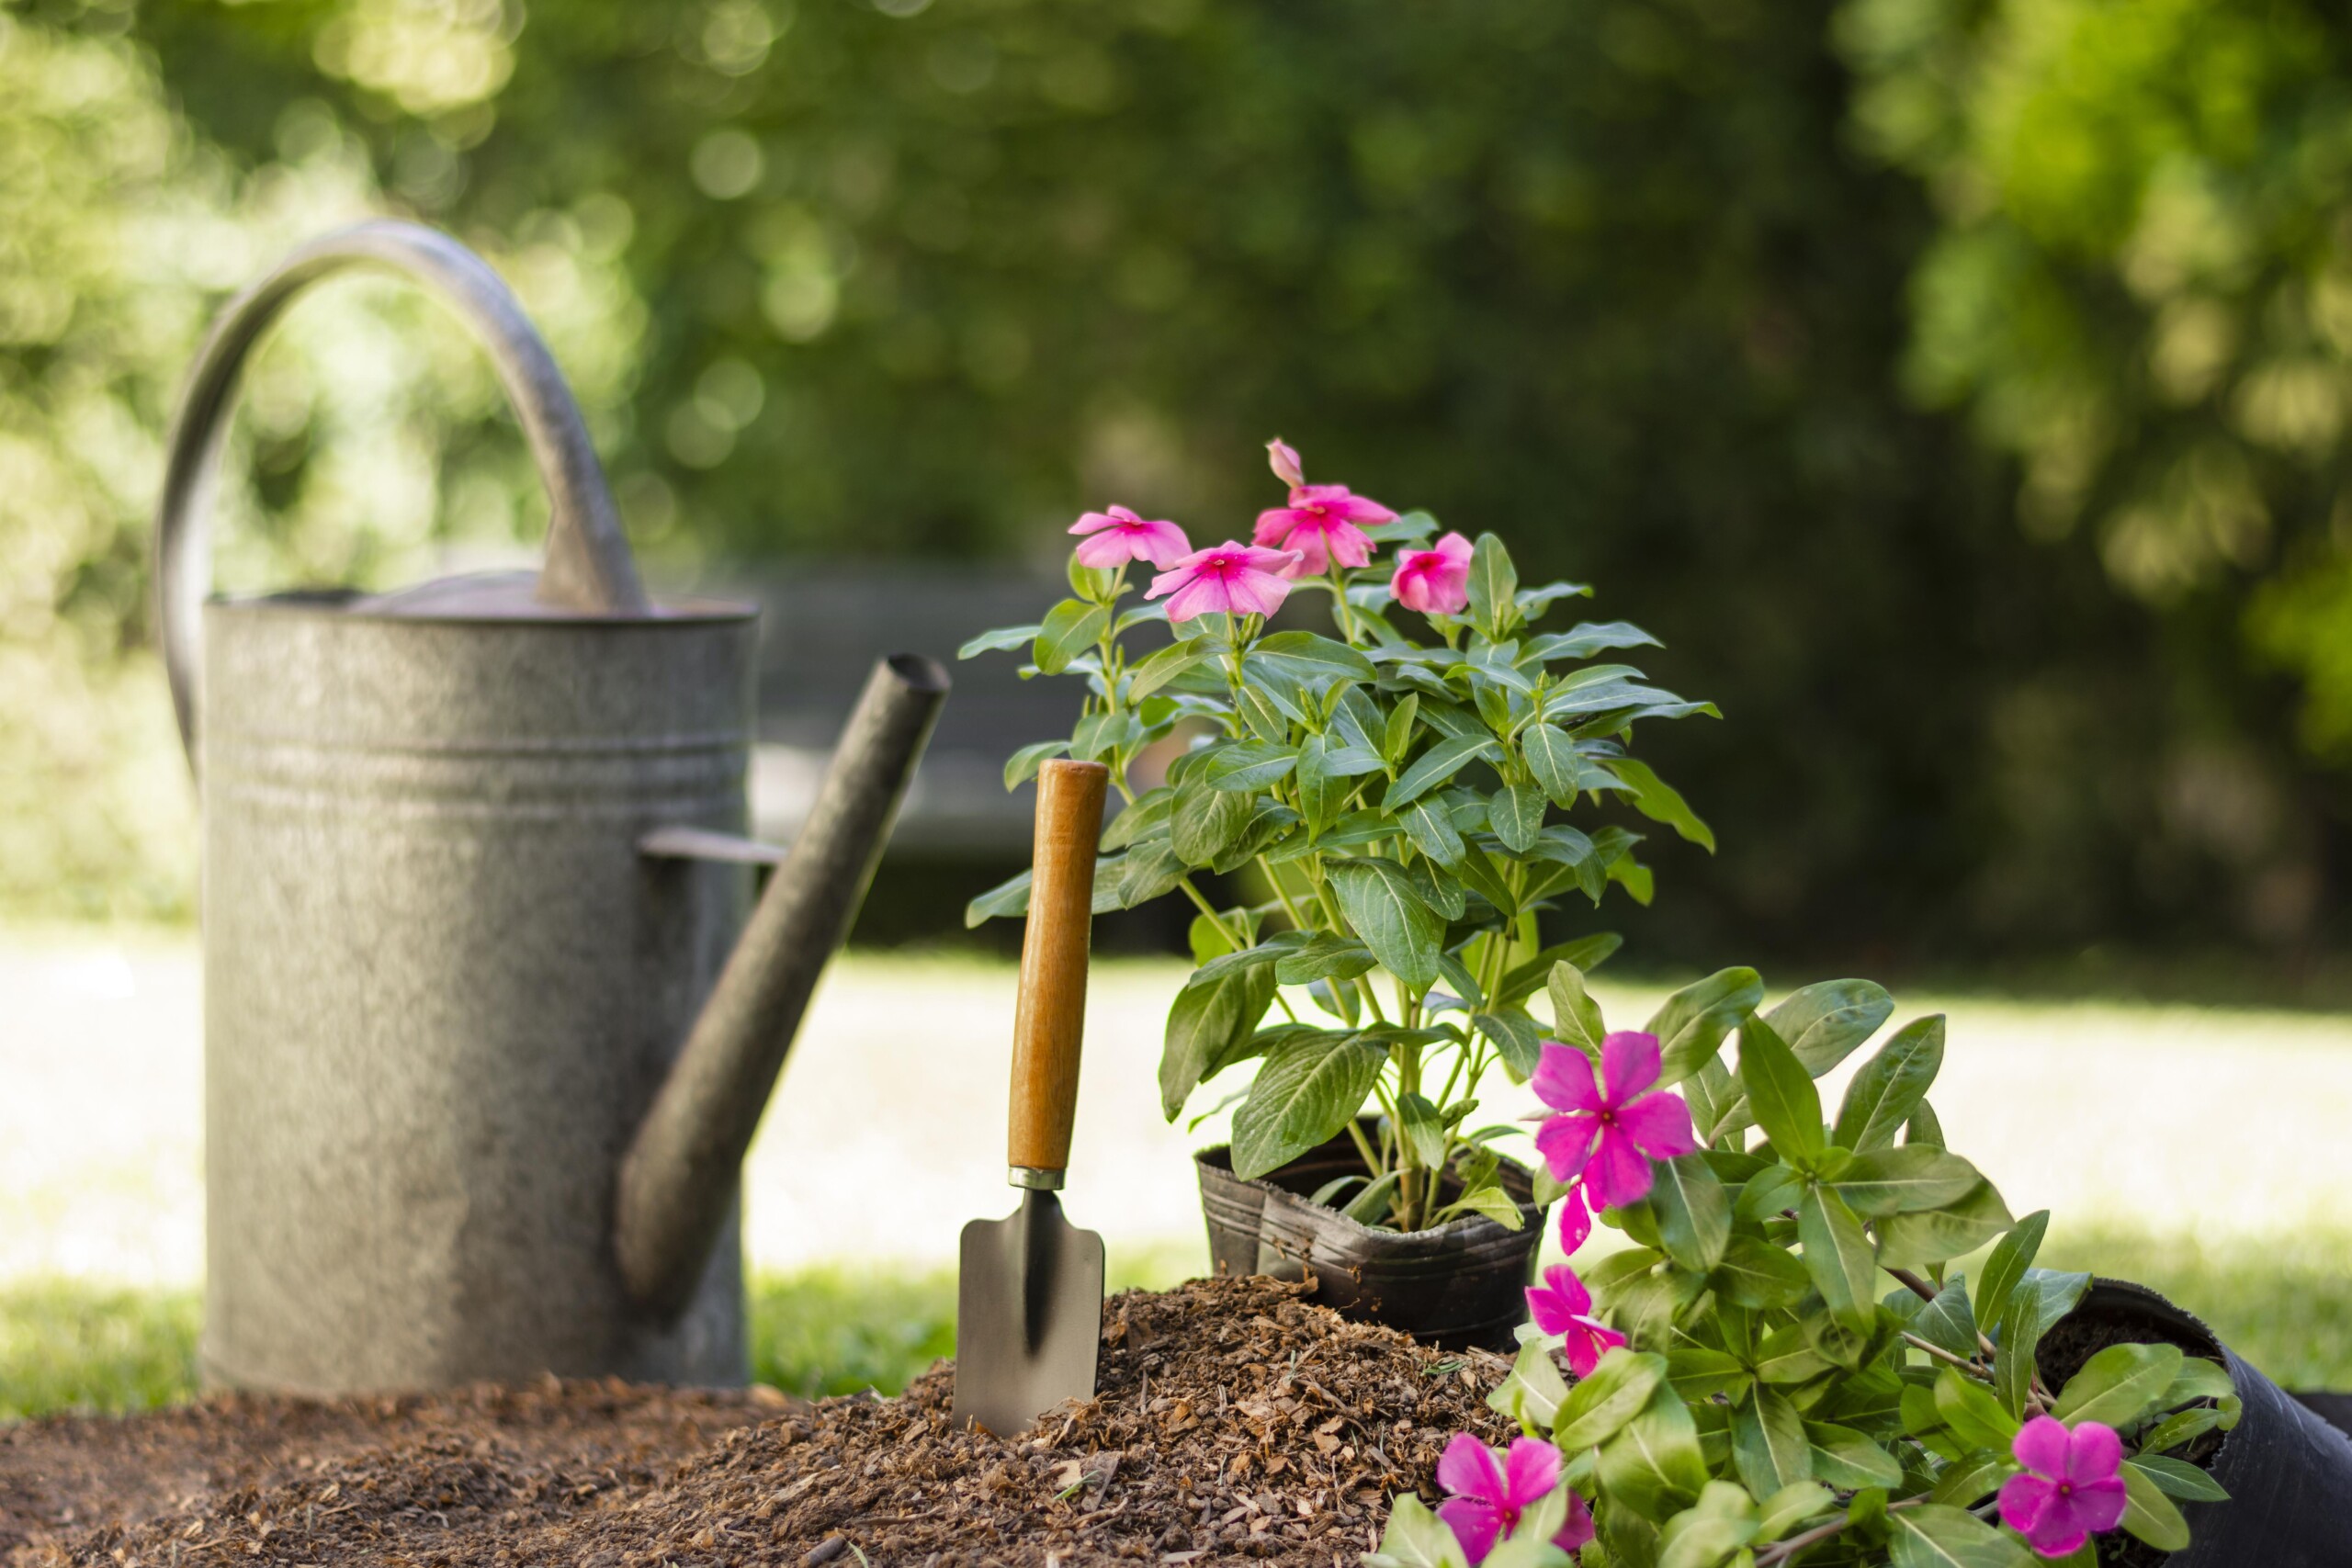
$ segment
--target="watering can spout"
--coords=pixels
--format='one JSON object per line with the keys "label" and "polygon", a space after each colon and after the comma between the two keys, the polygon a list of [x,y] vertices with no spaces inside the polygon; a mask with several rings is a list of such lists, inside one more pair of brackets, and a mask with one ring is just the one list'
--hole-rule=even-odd
{"label": "watering can spout", "polygon": [[875,871],[893,818],[951,683],[944,668],[929,659],[899,654],[878,664],[848,723],[805,824],[776,870],[636,1134],[619,1169],[614,1245],[624,1284],[638,1306],[657,1316],[673,1315],[690,1302],[735,1198],[740,1168],[823,965],[844,937]]}

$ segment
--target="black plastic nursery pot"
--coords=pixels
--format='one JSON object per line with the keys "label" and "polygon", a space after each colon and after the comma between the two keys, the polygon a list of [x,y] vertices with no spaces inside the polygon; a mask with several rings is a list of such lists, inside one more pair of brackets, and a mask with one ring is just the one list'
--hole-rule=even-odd
{"label": "black plastic nursery pot", "polygon": [[1343,1134],[1261,1179],[1244,1179],[1234,1174],[1226,1145],[1195,1155],[1214,1270],[1221,1275],[1261,1275],[1316,1283],[1314,1300],[1355,1319],[1385,1325],[1445,1348],[1514,1348],[1514,1328],[1527,1317],[1525,1290],[1533,1280],[1543,1233],[1543,1210],[1532,1201],[1532,1173],[1513,1160],[1503,1159],[1498,1176],[1525,1221],[1516,1233],[1484,1214],[1461,1217],[1431,1230],[1406,1233],[1374,1230],[1330,1207],[1312,1202],[1309,1195],[1340,1176],[1365,1174],[1364,1162],[1351,1140]]}
{"label": "black plastic nursery pot", "polygon": [[2132,1568],[2352,1568],[2352,1440],[2222,1345],[2205,1325],[2154,1291],[2125,1281],[2096,1280],[2074,1312],[2052,1327],[2042,1342],[2043,1379],[2056,1388],[2098,1348],[2119,1342],[2175,1343],[2188,1354],[2222,1360],[2244,1404],[2242,1418],[2231,1432],[2207,1434],[2181,1454],[2207,1470],[2232,1495],[2227,1502],[2182,1502],[2192,1541],[2183,1551],[2164,1555],[2120,1533],[2100,1538],[2101,1562]]}

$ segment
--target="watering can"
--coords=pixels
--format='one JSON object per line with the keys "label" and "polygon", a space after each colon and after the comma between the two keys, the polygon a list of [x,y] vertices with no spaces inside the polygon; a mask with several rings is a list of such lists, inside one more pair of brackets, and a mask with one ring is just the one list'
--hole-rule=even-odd
{"label": "watering can", "polygon": [[[322,237],[231,304],[199,353],[172,437],[157,529],[162,645],[203,809],[208,1274],[201,1367],[212,1385],[324,1395],[572,1374],[728,1386],[749,1375],[738,1221],[739,1169],[821,966],[845,935],[949,682],[935,662],[899,655],[876,669],[788,855],[745,839],[757,614],[746,604],[647,597],[578,411],[544,344],[493,270],[445,234],[380,220]],[[542,570],[457,577],[379,595],[341,589],[208,602],[209,495],[241,365],[267,325],[307,283],[356,265],[391,268],[439,293],[490,349],[551,498]],[[748,885],[757,863],[776,867],[753,909]]]}

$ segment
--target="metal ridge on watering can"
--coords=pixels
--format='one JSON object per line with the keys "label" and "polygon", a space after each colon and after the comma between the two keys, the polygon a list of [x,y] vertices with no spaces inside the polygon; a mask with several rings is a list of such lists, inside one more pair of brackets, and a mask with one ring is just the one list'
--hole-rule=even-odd
{"label": "metal ridge on watering can", "polygon": [[[313,242],[229,307],[201,352],[174,434],[156,538],[163,643],[203,804],[208,1264],[202,1370],[211,1384],[316,1393],[435,1387],[552,1373],[731,1384],[748,1375],[735,1205],[739,1166],[822,964],[845,934],[949,683],[935,662],[901,656],[875,671],[801,836],[784,856],[745,839],[757,622],[747,604],[646,597],[577,410],[536,332],[488,265],[446,236],[407,223],[371,222]],[[209,561],[204,512],[240,367],[255,340],[304,284],[351,265],[387,266],[435,288],[491,348],[552,499],[546,570],[460,577],[375,596],[341,589],[201,604]],[[780,861],[745,936],[751,864]]]}

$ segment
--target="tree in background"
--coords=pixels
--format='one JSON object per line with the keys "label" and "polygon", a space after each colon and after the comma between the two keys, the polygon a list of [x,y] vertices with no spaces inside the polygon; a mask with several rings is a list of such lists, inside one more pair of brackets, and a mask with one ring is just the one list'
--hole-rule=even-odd
{"label": "tree in background", "polygon": [[[673,6],[484,0],[266,0],[119,9],[52,0],[34,24],[151,59],[192,141],[251,180],[328,145],[356,150],[377,204],[449,226],[516,275],[589,405],[635,539],[674,574],[705,557],[741,570],[791,554],[1017,556],[1049,521],[1118,500],[1216,532],[1255,513],[1232,458],[1278,430],[1376,493],[1426,497],[1449,525],[1509,527],[1533,571],[1598,578],[1670,645],[1657,673],[1722,695],[1728,722],[1661,749],[1723,833],[1721,860],[1676,869],[1686,897],[1636,938],[1653,956],[1704,957],[1730,940],[1939,955],[2091,941],[2309,940],[2319,904],[2261,891],[2332,828],[2294,761],[2269,744],[2279,703],[2194,599],[2151,614],[2112,593],[2089,552],[2041,549],[2016,528],[2007,473],[1952,417],[1907,408],[1898,388],[1905,282],[1939,230],[1917,182],[1855,152],[1830,0],[1772,7],[1696,0],[1502,0],[1447,8],[1336,0],[698,0]],[[539,514],[512,443],[462,355],[398,406],[407,484],[359,491],[316,479],[375,428],[294,401],[250,412],[252,496],[224,535],[345,541],[258,563],[332,576],[408,564],[365,540],[529,536]],[[2218,831],[2194,784],[2210,754],[2281,803],[2252,847]],[[410,386],[381,332],[353,345],[372,386]]]}

